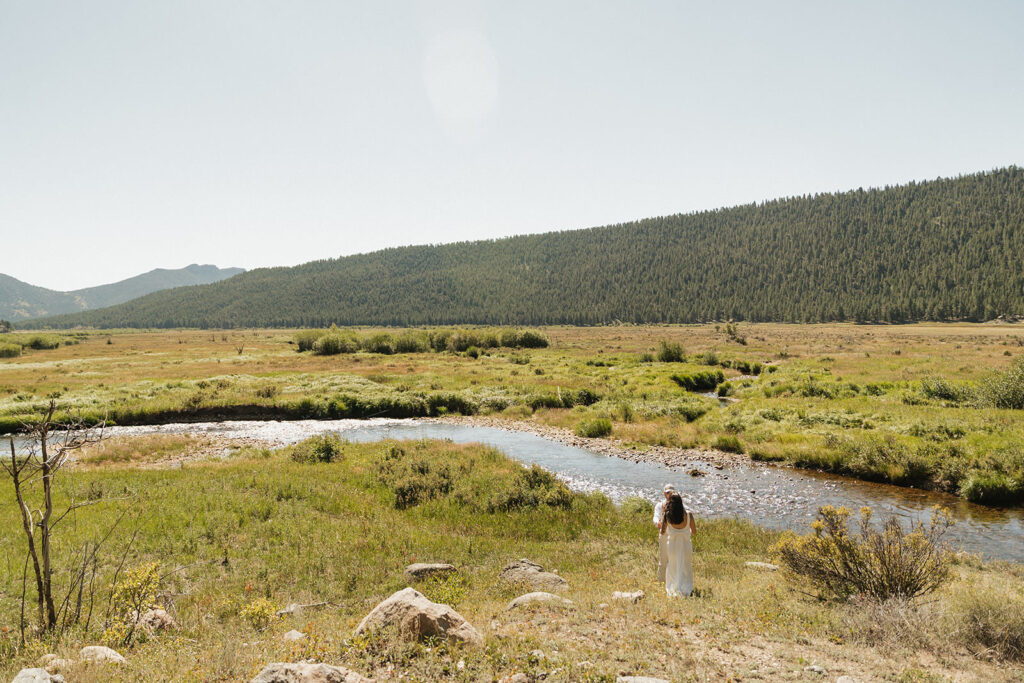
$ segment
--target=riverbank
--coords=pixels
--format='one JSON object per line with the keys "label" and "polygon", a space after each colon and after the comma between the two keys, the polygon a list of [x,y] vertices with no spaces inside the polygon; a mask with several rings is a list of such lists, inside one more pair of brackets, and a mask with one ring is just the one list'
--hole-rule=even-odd
{"label": "riverbank", "polygon": [[[1020,617],[1015,596],[1024,595],[1024,574],[1017,565],[958,560],[949,583],[923,603],[912,605],[824,602],[809,597],[780,573],[745,564],[771,561],[776,533],[736,520],[702,521],[694,541],[697,594],[692,599],[669,600],[655,580],[655,541],[649,502],[631,501],[615,507],[602,497],[560,491],[552,479],[519,476],[520,467],[487,447],[432,441],[346,444],[330,463],[295,463],[288,448],[268,452],[244,447],[232,457],[190,461],[171,469],[96,466],[75,473],[75,486],[111,500],[81,509],[57,549],[60,567],[74,559],[78,541],[102,534],[122,507],[134,508],[138,519],[115,534],[96,575],[100,605],[123,555],[127,571],[159,561],[159,601],[179,625],[127,647],[112,641],[101,616],[91,626],[73,629],[62,642],[16,646],[22,562],[15,556],[0,564],[0,675],[8,678],[48,651],[75,660],[82,645],[113,644],[128,660],[116,673],[98,666],[69,665],[68,680],[248,680],[268,662],[311,660],[343,665],[379,680],[491,681],[522,673],[521,680],[614,681],[619,675],[648,675],[673,680],[824,680],[850,675],[857,679],[1013,681],[1024,675],[1014,644],[999,634]],[[407,585],[402,569],[412,562],[450,562],[458,571],[450,580],[416,584],[427,597],[450,604],[480,632],[483,648],[352,637],[355,626],[379,601]],[[506,608],[523,590],[498,579],[503,566],[525,556],[566,579],[572,607]],[[16,506],[6,499],[0,502],[0,544],[19,548]],[[273,615],[290,603],[327,605],[296,614]],[[613,600],[613,592],[645,591],[637,603]],[[306,635],[295,642],[282,637],[293,629]],[[177,453],[181,447],[168,441],[164,448]],[[152,462],[172,454],[152,452]],[[415,500],[398,495],[418,490]],[[544,496],[522,495],[542,488]]]}

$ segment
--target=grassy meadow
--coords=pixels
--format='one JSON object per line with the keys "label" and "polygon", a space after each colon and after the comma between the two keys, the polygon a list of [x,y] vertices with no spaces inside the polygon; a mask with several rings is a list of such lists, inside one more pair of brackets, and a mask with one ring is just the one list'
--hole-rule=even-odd
{"label": "grassy meadow", "polygon": [[[103,503],[79,509],[57,539],[58,591],[83,542],[101,539],[121,511],[128,511],[102,551],[89,605],[90,621],[71,628],[60,642],[32,640],[20,647],[17,634],[23,554],[6,551],[0,561],[0,679],[34,663],[46,651],[74,658],[82,645],[105,643],[123,653],[129,663],[119,671],[78,664],[64,673],[69,681],[141,680],[248,681],[266,662],[311,659],[347,666],[383,680],[494,680],[517,672],[554,681],[614,681],[618,675],[654,675],[674,680],[823,680],[813,665],[828,670],[829,681],[847,673],[865,681],[1022,680],[1024,575],[1018,565],[984,564],[965,556],[954,562],[950,583],[919,604],[822,601],[782,574],[745,567],[746,561],[768,561],[777,535],[746,523],[723,520],[700,523],[695,540],[696,596],[670,601],[655,580],[656,543],[649,502],[633,499],[617,507],[602,496],[572,493],[546,473],[523,468],[491,448],[431,441],[334,445],[329,462],[308,462],[318,450],[306,444],[274,451],[242,446],[227,457],[166,464],[194,444],[189,437],[160,436],[87,452],[60,485],[61,500],[72,490]],[[377,602],[407,585],[401,571],[410,562],[450,561],[460,569],[456,577],[417,585],[430,598],[456,607],[485,637],[485,646],[473,649],[438,642],[400,643],[383,634],[353,639],[353,627]],[[110,608],[110,587],[142,571],[156,578],[146,599],[172,612],[181,628],[124,644],[117,608]],[[506,611],[507,602],[528,590],[501,583],[497,574],[508,561],[527,557],[566,577],[574,607]],[[0,545],[8,550],[23,543],[14,503],[0,498]],[[273,614],[292,602],[329,604],[281,619]],[[642,590],[648,595],[636,605],[613,601],[611,592]],[[281,636],[294,627],[308,636],[290,643]]]}
{"label": "grassy meadow", "polygon": [[[714,448],[870,480],[953,492],[973,501],[999,506],[1024,501],[1024,412],[990,397],[992,386],[1018,400],[1024,388],[1024,328],[1015,325],[927,324],[896,326],[851,325],[711,324],[690,326],[552,327],[540,330],[550,343],[546,348],[489,348],[457,343],[454,351],[316,354],[307,333],[283,330],[215,331],[82,331],[4,336],[67,340],[56,348],[25,347],[19,356],[0,360],[0,431],[12,431],[54,399],[65,413],[122,424],[225,418],[324,418],[383,416],[484,415],[573,429],[587,435],[607,436],[636,447]],[[424,331],[357,330],[373,349],[415,348]],[[470,330],[480,338],[501,336],[502,330]],[[999,378],[1018,364],[1016,378]]]}

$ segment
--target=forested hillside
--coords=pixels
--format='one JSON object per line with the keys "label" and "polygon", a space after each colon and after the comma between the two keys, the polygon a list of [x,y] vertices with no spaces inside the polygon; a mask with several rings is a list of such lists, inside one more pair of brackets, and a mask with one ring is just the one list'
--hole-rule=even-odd
{"label": "forested hillside", "polygon": [[0,273],[0,319],[15,320],[100,308],[128,301],[153,292],[176,287],[217,282],[242,272],[240,268],[221,268],[211,265],[193,264],[181,269],[156,269],[118,282],[66,292],[56,291],[32,285]]}
{"label": "forested hillside", "polygon": [[790,198],[699,213],[660,217],[607,227],[438,246],[405,247],[282,268],[253,270],[218,284],[157,293],[115,307],[41,321],[51,326],[154,327],[313,326],[367,324],[406,325],[465,323],[510,324],[596,324],[616,321],[656,323],[734,319],[760,321],[834,321],[982,320],[1024,313],[1024,168],[1015,168],[887,188]]}

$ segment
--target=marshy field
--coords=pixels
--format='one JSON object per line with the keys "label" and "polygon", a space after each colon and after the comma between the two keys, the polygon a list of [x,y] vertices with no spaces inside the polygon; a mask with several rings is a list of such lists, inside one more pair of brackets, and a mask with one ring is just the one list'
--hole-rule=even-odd
{"label": "marshy field", "polygon": [[[23,577],[29,575],[19,511],[6,482],[0,505],[0,625],[0,675],[9,677],[49,652],[68,659],[66,680],[249,680],[268,662],[315,659],[385,680],[589,680],[644,674],[674,680],[882,680],[1024,680],[1024,572],[1019,561],[996,561],[950,548],[934,591],[918,599],[879,600],[868,594],[814,589],[780,560],[795,537],[742,520],[701,520],[694,540],[697,593],[689,600],[668,600],[655,577],[656,536],[648,500],[574,491],[542,469],[525,468],[489,446],[426,440],[350,443],[322,436],[286,447],[186,433],[112,437],[78,451],[56,488],[57,502],[94,501],[72,512],[55,538],[55,583],[64,591],[84,565],[91,580],[62,634],[21,639]],[[421,329],[16,332],[0,339],[0,427],[12,435],[54,403],[59,417],[130,425],[227,420],[452,417],[553,434],[654,459],[675,451],[707,451],[710,460],[740,460],[819,470],[872,482],[939,491],[992,508],[1014,508],[1024,501],[1024,329],[1010,324],[804,325],[720,324],[686,326]],[[456,608],[485,638],[480,648],[439,641],[403,642],[390,633],[354,637],[353,628],[377,603],[408,584],[402,569],[414,562],[451,562],[458,572],[415,585],[427,598]],[[525,590],[498,578],[504,565],[526,557],[566,578],[568,604],[506,609]],[[134,633],[126,613],[134,605],[162,607],[178,622],[174,630]],[[91,644],[111,645],[128,659],[118,669],[75,662],[79,648]],[[636,603],[612,599],[614,591],[647,593]],[[24,610],[32,622],[35,608],[30,578]],[[277,616],[291,603],[319,606]],[[87,548],[103,540],[101,554],[87,560]],[[291,628],[306,634],[300,641],[282,639]],[[778,571],[747,563],[782,563]]]}

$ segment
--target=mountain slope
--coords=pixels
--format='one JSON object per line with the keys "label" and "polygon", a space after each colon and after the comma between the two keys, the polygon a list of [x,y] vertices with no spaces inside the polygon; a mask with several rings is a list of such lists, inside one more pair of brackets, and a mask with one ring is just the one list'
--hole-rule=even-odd
{"label": "mountain slope", "polygon": [[31,285],[0,273],[0,319],[16,320],[106,307],[124,302],[156,291],[189,285],[209,284],[231,277],[244,271],[239,268],[221,269],[215,266],[193,264],[181,269],[158,269],[114,283],[66,292],[61,292]]}
{"label": "mountain slope", "polygon": [[213,327],[378,324],[594,324],[616,321],[657,323],[725,319],[773,321],[980,319],[1024,312],[1024,169],[1012,167],[997,171],[886,188],[792,198],[692,214],[661,217],[606,227],[437,246],[405,247],[282,268],[254,270],[214,285],[157,293],[107,309],[48,319],[46,325]]}

